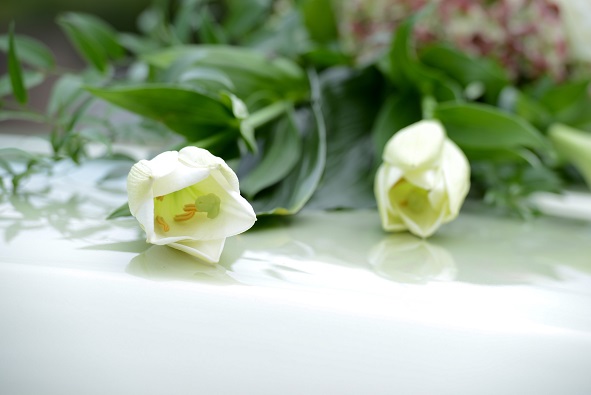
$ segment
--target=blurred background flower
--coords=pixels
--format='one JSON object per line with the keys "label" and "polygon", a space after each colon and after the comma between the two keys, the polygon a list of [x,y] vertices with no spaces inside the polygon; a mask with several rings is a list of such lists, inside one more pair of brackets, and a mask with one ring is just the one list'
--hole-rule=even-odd
{"label": "blurred background flower", "polygon": [[564,12],[568,18],[563,18],[562,8],[553,0],[510,0],[488,1],[450,0],[379,0],[375,1],[353,0],[340,3],[341,20],[340,27],[345,47],[355,54],[359,63],[370,62],[387,50],[393,32],[402,20],[428,4],[432,4],[432,11],[416,24],[415,37],[419,48],[433,42],[447,42],[471,55],[491,57],[499,62],[509,71],[513,78],[531,80],[547,74],[556,79],[564,79],[571,56],[570,51],[576,50],[578,46],[568,47],[564,24],[571,20],[576,11]]}

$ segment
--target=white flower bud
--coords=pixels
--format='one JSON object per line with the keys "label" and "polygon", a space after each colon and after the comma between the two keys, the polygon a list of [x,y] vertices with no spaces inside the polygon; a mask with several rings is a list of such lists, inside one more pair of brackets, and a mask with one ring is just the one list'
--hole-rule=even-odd
{"label": "white flower bud", "polygon": [[469,189],[470,181],[470,167],[464,154],[453,142],[446,137],[444,129],[439,122],[431,120],[423,120],[401,130],[388,141],[384,150],[383,163],[377,171],[374,188],[383,228],[387,231],[401,231],[405,230],[422,237],[429,237],[443,224],[456,218]]}

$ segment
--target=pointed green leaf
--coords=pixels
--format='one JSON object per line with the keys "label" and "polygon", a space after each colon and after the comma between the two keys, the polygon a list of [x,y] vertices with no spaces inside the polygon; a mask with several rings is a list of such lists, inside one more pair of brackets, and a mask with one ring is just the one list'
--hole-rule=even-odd
{"label": "pointed green leaf", "polygon": [[[29,89],[36,86],[40,84],[44,81],[44,75],[40,72],[36,72],[24,71],[22,74],[23,82],[25,89]],[[11,81],[10,76],[2,76],[0,79],[0,97],[2,97],[11,94],[12,90]]]}
{"label": "pointed green leaf", "polygon": [[253,201],[253,206],[258,215],[290,215],[299,212],[312,196],[318,185],[324,170],[326,158],[326,138],[324,125],[320,111],[316,110],[314,114],[301,108],[297,115],[300,127],[306,129],[302,143],[302,154],[297,164],[282,182],[262,193],[260,197]]}
{"label": "pointed green leaf", "polygon": [[395,92],[390,95],[382,105],[376,119],[371,132],[373,137],[377,161],[381,162],[382,152],[388,140],[399,130],[409,125],[422,119],[421,99],[415,92],[410,91],[406,92]]}
{"label": "pointed green leaf", "polygon": [[62,28],[74,46],[85,59],[94,67],[101,72],[105,72],[109,61],[117,59],[124,55],[123,47],[119,44],[117,35],[114,29],[102,20],[94,16],[80,13],[67,13],[58,17],[58,23]]}
{"label": "pointed green leaf", "polygon": [[443,123],[449,137],[462,147],[477,149],[511,148],[523,146],[532,148],[547,149],[548,143],[541,133],[525,120],[512,114],[504,112],[492,106],[480,104],[445,103],[438,106],[435,110],[435,117]]}
{"label": "pointed green leaf", "polygon": [[[381,99],[380,90],[383,86],[383,77],[372,68],[356,71],[344,68],[326,70],[321,76],[322,92],[322,112],[326,123],[327,137],[327,155],[325,168],[321,182],[307,205],[313,209],[358,209],[376,206],[373,191],[374,156],[370,131],[376,117]],[[374,93],[368,96],[367,92]]]}
{"label": "pointed green leaf", "polygon": [[53,85],[50,97],[47,106],[47,115],[52,116],[62,113],[67,107],[71,105],[79,99],[84,92],[83,89],[83,82],[81,76],[75,75],[65,74]]}
{"label": "pointed green leaf", "polygon": [[222,22],[223,28],[231,39],[242,39],[246,35],[259,27],[265,23],[265,19],[272,10],[273,0],[225,0],[224,3],[226,7],[226,14]]}
{"label": "pointed green leaf", "polygon": [[14,38],[14,23],[11,23],[9,30],[8,66],[8,69],[13,95],[21,104],[25,104],[28,100],[28,95],[25,86],[20,62],[18,56]]}
{"label": "pointed green leaf", "polygon": [[488,103],[492,104],[496,104],[498,96],[502,89],[509,84],[509,77],[505,70],[488,58],[478,58],[469,56],[465,53],[448,46],[442,45],[432,45],[421,52],[420,59],[423,63],[433,68],[443,72],[456,81],[460,82],[465,89],[471,84],[480,83],[484,85],[484,95]]}
{"label": "pointed green leaf", "polygon": [[286,116],[275,124],[265,145],[261,162],[240,182],[241,190],[248,196],[253,196],[260,191],[282,180],[292,169],[296,164],[301,154],[301,139],[298,133],[293,116]]}
{"label": "pointed green leaf", "polygon": [[122,217],[128,217],[132,216],[131,212],[130,211],[129,206],[127,202],[126,202],[112,212],[107,218],[109,220]]}
{"label": "pointed green leaf", "polygon": [[[53,55],[48,47],[39,41],[25,36],[15,35],[14,38],[15,43],[18,50],[20,60],[24,63],[43,69],[52,69],[55,65],[55,61]],[[9,44],[9,37],[6,35],[0,35],[0,51],[8,52]]]}
{"label": "pointed green leaf", "polygon": [[0,121],[11,120],[21,120],[26,121],[37,122],[42,123],[46,121],[45,117],[39,114],[27,111],[18,111],[4,110],[0,110]]}
{"label": "pointed green leaf", "polygon": [[392,43],[387,60],[389,63],[386,68],[386,73],[397,86],[403,90],[411,89],[417,90],[423,94],[433,96],[440,101],[453,100],[457,100],[461,99],[461,90],[459,84],[454,81],[438,70],[430,67],[420,62],[416,55],[412,46],[412,35],[414,26],[416,22],[428,8],[423,11],[416,14],[402,22],[396,31]]}
{"label": "pointed green leaf", "polygon": [[311,38],[319,44],[329,44],[338,41],[338,24],[332,0],[303,0],[299,2],[301,11],[304,19],[305,25]]}
{"label": "pointed green leaf", "polygon": [[231,91],[245,101],[254,96],[266,98],[272,101],[279,99],[300,100],[307,97],[309,91],[306,76],[302,69],[295,63],[285,58],[269,58],[263,54],[251,49],[220,45],[187,45],[169,48],[143,57],[145,61],[159,68],[167,69],[166,75],[171,76],[180,75],[185,71],[196,66],[215,69],[223,73],[231,80],[235,88]]}
{"label": "pointed green leaf", "polygon": [[[88,87],[87,90],[96,96],[132,112],[163,123],[173,131],[185,137],[190,141],[197,142],[213,139],[217,145],[227,142],[228,133],[231,140],[236,141],[240,135],[241,118],[235,115],[234,102],[226,95],[216,97],[204,94],[194,90],[166,85],[150,84],[125,87],[101,88]],[[223,136],[223,142],[217,139]]]}
{"label": "pointed green leaf", "polygon": [[326,162],[326,127],[320,104],[321,97],[319,80],[314,73],[310,73],[310,78],[313,102],[310,109],[302,108],[296,113],[296,125],[303,131],[302,154],[298,163],[281,183],[261,193],[259,197],[253,203],[254,211],[262,215],[290,215],[299,212],[309,200],[317,189],[324,171]]}

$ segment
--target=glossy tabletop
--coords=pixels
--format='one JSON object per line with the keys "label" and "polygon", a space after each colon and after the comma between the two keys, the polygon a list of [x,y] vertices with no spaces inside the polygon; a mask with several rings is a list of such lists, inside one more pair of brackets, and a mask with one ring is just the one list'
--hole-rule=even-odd
{"label": "glossy tabletop", "polygon": [[79,167],[62,163],[50,177],[31,178],[22,195],[9,197],[0,206],[0,394],[492,394],[590,394],[591,386],[591,221],[547,216],[529,221],[493,215],[479,207],[466,204],[458,220],[445,226],[427,242],[407,234],[383,234],[376,211],[304,212],[293,218],[261,220],[251,231],[228,240],[220,264],[207,265],[168,247],[147,245],[134,218],[105,221],[105,215],[125,201],[123,170],[130,164],[96,160]]}

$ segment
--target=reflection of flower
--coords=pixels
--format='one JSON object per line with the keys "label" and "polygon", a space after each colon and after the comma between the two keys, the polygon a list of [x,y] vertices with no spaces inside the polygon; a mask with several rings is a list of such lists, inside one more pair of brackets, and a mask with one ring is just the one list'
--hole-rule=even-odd
{"label": "reflection of flower", "polygon": [[372,249],[369,258],[369,262],[380,276],[399,282],[412,283],[424,283],[430,281],[450,281],[455,279],[457,270],[453,257],[445,249],[410,235],[403,235],[389,236],[389,238],[383,240]]}
{"label": "reflection of flower", "polygon": [[431,120],[424,120],[409,126],[396,133],[387,143],[383,155],[383,163],[376,174],[375,191],[378,207],[383,227],[387,231],[396,231],[407,230],[422,237],[428,237],[436,231],[441,224],[451,221],[457,216],[469,188],[469,164],[461,150],[445,136],[445,131],[439,122]]}
{"label": "reflection of flower", "polygon": [[136,276],[156,281],[194,281],[221,285],[226,284],[230,285],[236,283],[227,273],[226,269],[219,265],[200,264],[189,256],[164,246],[153,246],[140,254],[134,257],[126,268],[126,272]]}
{"label": "reflection of flower", "polygon": [[238,178],[222,159],[214,156],[207,151],[196,147],[186,147],[179,152],[173,151],[165,152],[148,161],[142,160],[133,166],[128,177],[128,192],[130,212],[137,218],[147,235],[147,242],[160,245],[165,244],[210,262],[218,262],[226,238],[246,231],[255,223],[256,217],[252,207],[239,193]]}

